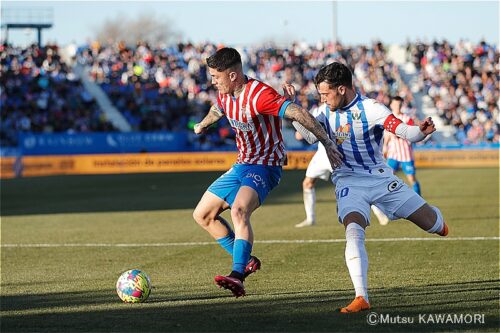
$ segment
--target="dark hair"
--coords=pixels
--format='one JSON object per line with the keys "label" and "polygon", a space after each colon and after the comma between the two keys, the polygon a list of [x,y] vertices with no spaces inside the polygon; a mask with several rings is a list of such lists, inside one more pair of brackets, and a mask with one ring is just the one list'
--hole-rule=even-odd
{"label": "dark hair", "polygon": [[352,87],[352,73],[348,67],[338,62],[334,62],[321,68],[317,74],[315,78],[315,84],[317,87],[320,83],[325,82],[329,84],[330,88],[333,88],[338,86],[343,85],[349,88]]}
{"label": "dark hair", "polygon": [[393,101],[397,101],[403,103],[404,101],[404,99],[402,97],[398,96],[394,96],[391,98],[391,102]]}
{"label": "dark hair", "polygon": [[229,68],[239,65],[240,67],[242,64],[241,57],[237,50],[233,48],[221,48],[214,54],[207,58],[206,60],[208,67],[215,69],[220,72],[224,71]]}

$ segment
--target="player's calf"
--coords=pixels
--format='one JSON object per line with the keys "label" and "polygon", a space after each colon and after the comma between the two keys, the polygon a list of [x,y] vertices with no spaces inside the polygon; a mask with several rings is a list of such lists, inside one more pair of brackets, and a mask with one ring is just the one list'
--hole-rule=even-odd
{"label": "player's calf", "polygon": [[445,224],[444,219],[440,211],[437,207],[431,206],[430,206],[434,211],[436,214],[436,220],[433,227],[426,231],[430,233],[435,233],[443,237],[448,235],[448,227],[446,223]]}

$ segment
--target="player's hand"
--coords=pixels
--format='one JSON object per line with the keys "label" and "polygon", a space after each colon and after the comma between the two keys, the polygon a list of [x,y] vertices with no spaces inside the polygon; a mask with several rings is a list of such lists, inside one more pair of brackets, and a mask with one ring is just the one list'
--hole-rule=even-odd
{"label": "player's hand", "polygon": [[297,131],[295,133],[295,139],[298,141],[300,141],[304,139],[302,135]]}
{"label": "player's hand", "polygon": [[196,135],[203,133],[205,131],[205,127],[204,129],[200,124],[201,123],[196,123],[198,124],[195,124],[193,129],[195,134],[198,134]]}
{"label": "player's hand", "polygon": [[288,100],[292,102],[295,102],[296,95],[296,91],[294,86],[292,84],[286,83],[282,85],[283,90],[285,98]]}
{"label": "player's hand", "polygon": [[342,160],[342,155],[338,150],[334,142],[330,140],[327,144],[324,144],[326,152],[333,170],[336,169],[341,166]]}
{"label": "player's hand", "polygon": [[436,131],[436,129],[431,117],[429,117],[419,124],[420,131],[427,136],[435,131]]}

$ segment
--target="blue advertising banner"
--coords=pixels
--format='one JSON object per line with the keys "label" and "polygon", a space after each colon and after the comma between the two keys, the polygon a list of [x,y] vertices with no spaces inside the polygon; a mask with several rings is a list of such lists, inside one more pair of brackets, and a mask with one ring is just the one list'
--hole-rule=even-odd
{"label": "blue advertising banner", "polygon": [[26,133],[20,134],[19,141],[19,149],[23,155],[57,155],[80,154],[128,153],[147,152],[169,152],[186,151],[190,150],[188,146],[188,136],[187,132],[181,132],[177,133],[169,132],[134,132],[130,133],[111,132],[107,133],[92,133],[86,134],[82,133],[72,134],[34,134]]}

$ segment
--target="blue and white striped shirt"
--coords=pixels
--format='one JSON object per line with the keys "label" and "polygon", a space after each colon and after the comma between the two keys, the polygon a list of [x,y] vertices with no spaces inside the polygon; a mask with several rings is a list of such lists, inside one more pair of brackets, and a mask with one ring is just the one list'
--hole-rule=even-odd
{"label": "blue and white striped shirt", "polygon": [[372,175],[376,176],[381,175],[385,176],[393,174],[386,164],[382,154],[384,123],[387,117],[393,114],[387,107],[373,99],[358,95],[345,107],[332,112],[327,108],[323,108],[324,112],[317,115],[316,118],[325,128],[331,139],[336,143],[339,150],[343,155],[343,162],[339,168],[333,171],[332,179],[335,184],[339,177],[355,174]]}

